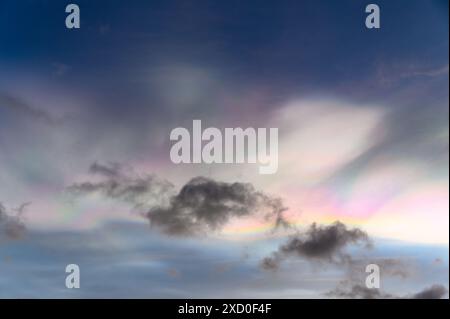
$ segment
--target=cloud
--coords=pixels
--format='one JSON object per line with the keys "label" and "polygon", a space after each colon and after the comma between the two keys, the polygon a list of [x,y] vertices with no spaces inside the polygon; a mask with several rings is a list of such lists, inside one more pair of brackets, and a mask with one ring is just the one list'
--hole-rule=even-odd
{"label": "cloud", "polygon": [[391,299],[395,297],[390,294],[382,292],[378,289],[371,289],[359,284],[355,284],[349,288],[343,287],[337,287],[333,290],[324,294],[329,297],[348,299]]}
{"label": "cloud", "polygon": [[330,291],[325,294],[326,296],[331,297],[349,299],[395,299],[399,298],[404,299],[439,299],[444,298],[448,291],[443,285],[436,284],[417,293],[411,294],[404,296],[399,296],[383,292],[379,289],[373,288],[371,289],[359,284],[355,284],[348,288],[348,283],[344,282],[341,285]]}
{"label": "cloud", "polygon": [[449,72],[449,67],[448,63],[432,66],[421,63],[417,61],[406,61],[402,62],[396,61],[392,63],[384,61],[382,63],[378,63],[375,69],[374,78],[376,82],[375,85],[378,85],[384,88],[396,89],[400,88],[407,83],[412,87],[415,85],[410,82],[416,82],[423,87],[424,83],[427,83],[427,80],[432,80],[440,77],[445,79]]}
{"label": "cloud", "polygon": [[230,183],[220,182],[204,177],[195,177],[183,186],[177,195],[171,197],[169,206],[163,207],[157,207],[150,209],[146,215],[152,225],[161,229],[164,233],[172,235],[197,235],[219,230],[229,221],[235,217],[243,217],[261,214],[267,219],[273,219],[276,226],[287,224],[282,215],[285,208],[279,198],[273,198],[263,193],[258,191],[250,183]]}
{"label": "cloud", "polygon": [[367,246],[371,245],[369,237],[365,232],[357,228],[349,229],[342,223],[338,221],[328,226],[319,226],[314,222],[307,231],[301,234],[297,234],[291,237],[283,244],[269,257],[264,258],[261,263],[262,269],[273,270],[278,269],[279,263],[289,256],[303,257],[310,260],[321,261],[325,261],[338,264],[351,262],[351,256],[344,252],[344,248],[352,244],[359,244],[363,243]]}
{"label": "cloud", "polygon": [[16,97],[6,94],[0,94],[0,108],[2,107],[8,109],[21,113],[32,118],[48,124],[52,125],[56,124],[57,120],[51,115],[47,112],[43,110],[37,109],[31,106],[25,102]]}
{"label": "cloud", "polygon": [[76,183],[66,188],[69,193],[77,196],[98,193],[108,198],[121,200],[132,204],[135,209],[143,209],[157,200],[163,198],[172,191],[174,185],[164,180],[160,179],[154,175],[138,175],[133,170],[118,163],[100,164],[96,162],[90,166],[89,173],[100,176],[101,180],[97,181],[91,181],[80,183]]}
{"label": "cloud", "polygon": [[18,239],[22,237],[26,229],[25,225],[22,219],[22,215],[29,203],[22,204],[19,208],[15,209],[15,214],[7,211],[6,207],[0,202],[0,240],[3,236],[7,239]]}
{"label": "cloud", "polygon": [[435,68],[428,69],[422,70],[415,70],[402,76],[410,77],[411,76],[423,76],[434,77],[444,75],[448,75],[449,71],[449,66],[448,64]]}
{"label": "cloud", "polygon": [[274,229],[290,226],[282,214],[286,210],[280,198],[275,198],[256,190],[251,183],[226,183],[199,176],[192,179],[182,187],[177,194],[172,183],[152,175],[137,175],[133,169],[117,163],[102,164],[93,163],[88,171],[93,175],[100,175],[100,180],[73,184],[66,188],[68,192],[77,196],[98,193],[108,198],[121,200],[132,204],[134,209],[149,221],[152,227],[157,228],[166,234],[186,236],[204,234],[210,232],[218,231],[233,218],[259,216],[274,223]]}
{"label": "cloud", "polygon": [[[357,158],[374,146],[378,139],[378,130],[385,118],[386,111],[378,106],[368,106],[362,107],[353,103],[330,99],[301,99],[290,101],[274,112],[270,127],[280,127],[280,133],[280,172],[287,179],[295,177],[297,183],[319,182],[333,175],[343,167]],[[347,123],[353,123],[350,130]]]}
{"label": "cloud", "polygon": [[261,268],[263,268],[265,270],[275,271],[278,270],[280,261],[279,255],[275,254],[273,256],[269,257],[265,257],[261,262]]}
{"label": "cloud", "polygon": [[449,291],[442,285],[435,284],[430,287],[423,290],[417,293],[413,294],[410,298],[415,299],[440,299],[444,297],[447,293]]}
{"label": "cloud", "polygon": [[107,165],[100,164],[96,162],[90,166],[89,171],[90,173],[95,174],[103,175],[103,176],[112,178],[116,178],[120,177],[123,173],[122,174],[123,167],[121,164],[117,163],[110,163]]}

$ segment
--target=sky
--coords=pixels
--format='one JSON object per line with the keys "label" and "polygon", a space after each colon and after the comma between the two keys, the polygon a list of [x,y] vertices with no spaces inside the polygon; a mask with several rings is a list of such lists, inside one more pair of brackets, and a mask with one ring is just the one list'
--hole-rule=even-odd
{"label": "sky", "polygon": [[[66,1],[0,0],[0,298],[191,298],[214,297],[274,298],[448,298],[449,178],[449,84],[448,1],[379,1],[381,28],[366,29],[365,1],[108,1],[72,1],[80,7],[81,28],[66,29]],[[190,130],[194,119],[201,119],[203,128],[279,128],[278,170],[275,174],[261,175],[256,164],[174,164],[170,158],[170,131],[180,126]],[[65,288],[65,265],[77,263],[81,270],[81,289]],[[366,264],[380,264],[382,288],[366,289]]]}

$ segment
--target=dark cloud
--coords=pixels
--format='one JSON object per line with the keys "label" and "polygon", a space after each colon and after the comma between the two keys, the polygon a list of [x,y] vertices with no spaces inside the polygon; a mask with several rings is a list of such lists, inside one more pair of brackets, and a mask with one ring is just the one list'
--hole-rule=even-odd
{"label": "dark cloud", "polygon": [[99,193],[109,198],[117,199],[132,203],[134,208],[150,221],[151,226],[157,228],[170,235],[197,235],[219,230],[233,218],[246,217],[256,215],[274,223],[274,229],[290,226],[283,216],[285,209],[280,198],[275,198],[258,191],[250,183],[225,183],[202,177],[193,178],[176,193],[175,188],[170,182],[160,179],[154,175],[138,175],[130,168],[117,163],[110,163],[106,165],[95,163],[89,169],[91,174],[100,176],[101,180],[80,183],[69,186],[67,190],[70,194],[83,195],[94,193]]}
{"label": "dark cloud", "polygon": [[329,297],[349,299],[395,299],[399,298],[406,299],[439,299],[444,298],[448,291],[443,285],[438,285],[436,284],[417,293],[404,296],[399,296],[383,292],[379,289],[375,288],[368,288],[360,284],[356,284],[349,286],[347,282],[342,282],[340,285],[331,291],[324,294]]}
{"label": "dark cloud", "polygon": [[134,173],[132,169],[117,163],[110,163],[106,165],[95,163],[90,166],[89,172],[94,175],[99,175],[101,179],[98,181],[90,181],[81,183],[77,183],[67,187],[67,191],[71,194],[78,195],[87,195],[93,193],[99,193],[109,198],[121,200],[132,204],[135,209],[145,209],[153,204],[157,200],[163,198],[172,191],[173,185],[167,181],[159,179],[154,175],[141,175]]}
{"label": "dark cloud", "polygon": [[265,194],[254,189],[253,185],[246,183],[225,183],[202,177],[195,177],[183,186],[177,195],[171,197],[169,206],[163,207],[157,207],[150,209],[146,215],[152,226],[158,227],[165,233],[172,235],[196,235],[212,231],[220,230],[228,221],[235,217],[244,217],[252,215],[262,214],[267,219],[273,219],[275,225],[286,224],[282,214],[285,208],[279,198],[273,198]]}
{"label": "dark cloud", "polygon": [[294,253],[300,255],[312,258],[320,258],[331,259],[335,258],[336,254],[340,254],[342,248],[343,248],[349,244],[355,244],[361,242],[369,243],[369,237],[365,232],[357,228],[351,229],[347,229],[346,225],[340,222],[336,222],[329,226],[319,226],[314,223],[303,237],[293,237],[285,244],[281,248],[281,252],[288,254]]}
{"label": "dark cloud", "polygon": [[447,293],[449,291],[442,285],[435,284],[430,287],[423,290],[417,293],[413,294],[410,298],[415,299],[440,299],[444,297]]}
{"label": "dark cloud", "polygon": [[279,262],[280,262],[279,258],[273,256],[271,257],[265,257],[261,262],[261,266],[263,269],[273,271],[278,270],[279,266]]}
{"label": "dark cloud", "polygon": [[22,204],[19,208],[15,209],[14,212],[8,212],[4,205],[0,201],[0,241],[2,238],[11,239],[18,239],[22,237],[26,229],[25,225],[22,219],[22,215],[25,209],[29,204],[29,203]]}
{"label": "dark cloud", "polygon": [[372,288],[368,288],[365,286],[359,284],[355,284],[349,288],[340,286],[331,291],[324,294],[329,297],[335,298],[352,299],[391,299],[395,297],[390,294],[380,291],[380,289]]}
{"label": "dark cloud", "polygon": [[364,244],[369,247],[371,244],[369,237],[365,232],[357,228],[349,229],[342,223],[338,221],[328,226],[319,226],[314,222],[306,232],[297,234],[289,238],[286,243],[282,244],[271,256],[263,259],[261,265],[263,269],[272,270],[277,269],[281,261],[290,256],[297,256],[306,258],[312,260],[321,261],[325,261],[333,263],[348,263],[352,260],[350,255],[344,252],[344,248],[352,244]]}
{"label": "dark cloud", "polygon": [[117,163],[110,163],[107,165],[100,164],[96,162],[90,166],[89,171],[90,173],[95,174],[104,175],[102,176],[113,178],[117,178],[121,176],[122,175],[123,167],[121,164]]}

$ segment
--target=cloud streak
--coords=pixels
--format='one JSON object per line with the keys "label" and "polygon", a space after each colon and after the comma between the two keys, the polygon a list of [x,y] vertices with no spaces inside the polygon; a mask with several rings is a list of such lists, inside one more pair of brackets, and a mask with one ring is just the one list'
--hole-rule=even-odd
{"label": "cloud streak", "polygon": [[382,292],[378,289],[371,289],[359,284],[354,284],[350,288],[344,287],[337,287],[331,291],[324,294],[329,297],[344,299],[391,299],[395,297],[390,294]]}
{"label": "cloud streak", "polygon": [[133,170],[118,163],[100,164],[96,162],[90,166],[89,172],[93,175],[99,176],[101,180],[95,181],[89,181],[80,183],[76,183],[66,188],[68,193],[78,196],[82,196],[97,193],[109,198],[123,201],[132,204],[134,209],[138,210],[153,204],[155,200],[163,198],[172,191],[174,185],[164,180],[160,179],[154,175],[138,175]]}
{"label": "cloud streak", "polygon": [[37,109],[31,106],[25,102],[16,97],[6,94],[0,94],[0,108],[4,108],[12,110],[24,115],[40,121],[47,124],[52,125],[56,124],[57,120],[53,116],[47,112],[43,110]]}
{"label": "cloud streak", "polygon": [[415,299],[440,299],[444,298],[448,291],[443,285],[436,284],[422,290],[416,293],[403,296],[399,296],[387,293],[375,288],[371,289],[359,284],[355,284],[350,287],[346,287],[345,283],[342,285],[337,287],[331,291],[324,294],[329,297],[347,299]]}

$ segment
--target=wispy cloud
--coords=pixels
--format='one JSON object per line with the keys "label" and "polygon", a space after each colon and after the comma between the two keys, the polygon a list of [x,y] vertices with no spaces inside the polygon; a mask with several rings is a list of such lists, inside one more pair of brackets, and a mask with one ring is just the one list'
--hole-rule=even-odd
{"label": "wispy cloud", "polygon": [[0,238],[13,239],[18,239],[22,237],[25,232],[26,227],[23,221],[22,216],[26,208],[30,203],[26,203],[15,209],[11,211],[7,211],[6,207],[0,202]]}
{"label": "wispy cloud", "polygon": [[47,124],[54,124],[58,122],[51,114],[43,110],[35,108],[19,98],[8,94],[4,94],[0,93],[0,108],[11,109],[9,110],[15,111],[26,116],[28,116],[36,120],[41,121]]}
{"label": "wispy cloud", "polygon": [[80,183],[76,183],[66,188],[69,193],[77,196],[86,195],[94,193],[98,193],[108,198],[120,200],[133,204],[133,208],[141,210],[150,205],[155,204],[155,200],[159,202],[171,192],[173,188],[172,184],[153,175],[146,174],[142,175],[137,174],[130,168],[118,163],[100,164],[96,162],[90,166],[89,173],[100,176],[101,181],[89,181]]}

